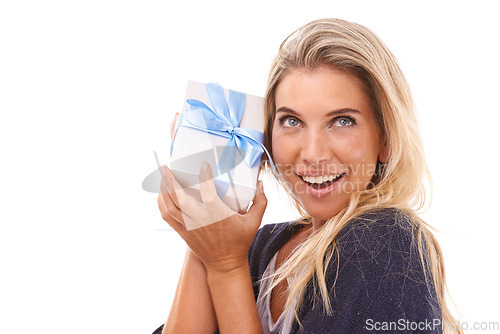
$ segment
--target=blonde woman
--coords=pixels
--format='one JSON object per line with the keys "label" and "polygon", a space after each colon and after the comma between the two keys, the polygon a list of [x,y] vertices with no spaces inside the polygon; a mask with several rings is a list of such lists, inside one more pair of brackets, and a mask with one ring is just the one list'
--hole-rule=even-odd
{"label": "blonde woman", "polygon": [[[446,304],[443,260],[439,245],[424,223],[414,212],[425,203],[424,180],[428,173],[408,85],[393,55],[373,33],[361,25],[335,19],[324,19],[309,23],[289,36],[282,44],[272,66],[266,94],[266,145],[278,168],[281,180],[303,217],[298,221],[260,226],[267,202],[260,182],[252,207],[247,212],[235,214],[202,228],[186,231],[183,219],[210,219],[227,208],[218,198],[211,182],[205,182],[201,190],[204,204],[194,204],[186,194],[173,190],[175,181],[167,168],[163,170],[163,180],[170,191],[159,195],[158,202],[163,219],[184,239],[189,247],[173,304],[166,324],[154,333],[327,333],[414,332],[425,333],[460,332]],[[200,177],[202,181],[211,179],[210,169],[201,169]]]}

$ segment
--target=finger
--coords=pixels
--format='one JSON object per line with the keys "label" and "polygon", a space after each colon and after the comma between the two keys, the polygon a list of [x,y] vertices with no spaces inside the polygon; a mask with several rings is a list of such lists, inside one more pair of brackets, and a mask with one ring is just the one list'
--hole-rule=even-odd
{"label": "finger", "polygon": [[[167,166],[162,166],[159,168],[162,176],[161,190],[166,188],[167,192],[171,197],[176,206],[179,207],[177,196],[175,189],[180,189],[180,185],[178,188],[174,188],[173,186],[175,179]],[[164,191],[161,192],[164,193]]]}
{"label": "finger", "polygon": [[194,220],[185,213],[178,209],[172,201],[169,202],[169,198],[168,194],[160,194],[157,201],[162,217],[176,232],[182,236],[181,233],[201,227],[207,225],[196,220]]}
{"label": "finger", "polygon": [[200,169],[200,193],[203,203],[205,212],[207,212],[209,217],[205,222],[206,225],[222,220],[231,216],[237,213],[225,204],[219,197],[216,190],[212,172],[211,167],[208,163],[204,162]]}
{"label": "finger", "polygon": [[206,216],[204,205],[187,193],[183,187],[179,184],[168,167],[164,166],[164,170],[168,173],[167,179],[170,184],[170,190],[171,188],[170,196],[174,203],[180,210],[184,216],[184,222],[190,220],[203,220]]}
{"label": "finger", "polygon": [[170,128],[171,140],[175,139],[174,138],[174,134],[176,121],[179,115],[179,113],[176,113],[172,122],[171,123]]}
{"label": "finger", "polygon": [[178,233],[183,232],[184,228],[183,224],[181,223],[175,218],[170,214],[163,199],[162,194],[159,194],[157,201],[158,202],[158,206],[160,210],[162,219],[165,221]]}
{"label": "finger", "polygon": [[186,195],[186,200],[183,200],[183,196],[179,201],[179,205],[175,203],[171,195],[167,194],[161,194],[162,198],[169,213],[178,221],[187,227],[187,222],[196,219],[200,219],[203,215],[204,211],[201,206],[202,204],[197,201],[193,199],[188,195]]}
{"label": "finger", "polygon": [[211,167],[207,162],[203,162],[200,169],[199,179],[200,183],[200,193],[203,203],[212,205],[217,204],[220,200],[217,193],[213,179],[213,175]]}
{"label": "finger", "polygon": [[248,211],[247,213],[250,215],[255,217],[256,225],[258,221],[259,226],[260,224],[266,208],[267,206],[267,198],[264,192],[263,187],[263,182],[261,179],[258,183],[256,194],[254,198],[253,203],[251,207]]}
{"label": "finger", "polygon": [[169,194],[168,194],[163,193],[159,194],[159,201],[161,200],[164,206],[164,207],[169,214],[180,223],[184,225],[184,217],[182,211],[176,206],[171,197]]}
{"label": "finger", "polygon": [[[171,192],[171,187],[169,182],[166,182],[166,181],[163,176],[163,174],[162,173],[160,180],[160,194],[170,194]],[[160,172],[162,172],[162,168],[159,168]]]}

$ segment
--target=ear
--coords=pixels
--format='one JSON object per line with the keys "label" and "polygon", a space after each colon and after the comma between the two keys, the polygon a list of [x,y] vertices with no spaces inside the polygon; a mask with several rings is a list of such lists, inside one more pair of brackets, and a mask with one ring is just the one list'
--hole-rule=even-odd
{"label": "ear", "polygon": [[383,163],[387,162],[388,159],[389,149],[386,138],[382,138],[380,145],[379,156],[378,154],[378,159]]}

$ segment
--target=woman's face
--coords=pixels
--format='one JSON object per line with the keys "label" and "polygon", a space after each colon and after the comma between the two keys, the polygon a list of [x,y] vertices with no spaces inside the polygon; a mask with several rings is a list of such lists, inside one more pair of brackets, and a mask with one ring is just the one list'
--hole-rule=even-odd
{"label": "woman's face", "polygon": [[274,159],[289,189],[310,216],[316,219],[327,220],[339,212],[348,202],[353,191],[366,189],[374,173],[378,156],[381,161],[385,161],[384,139],[379,136],[375,119],[368,95],[364,91],[361,83],[354,75],[326,66],[315,68],[296,68],[287,73],[278,86],[275,95],[276,113],[272,135],[272,146]]}

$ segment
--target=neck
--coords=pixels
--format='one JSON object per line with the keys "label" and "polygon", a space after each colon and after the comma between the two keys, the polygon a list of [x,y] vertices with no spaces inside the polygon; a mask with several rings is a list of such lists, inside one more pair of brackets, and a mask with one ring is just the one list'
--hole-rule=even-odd
{"label": "neck", "polygon": [[312,217],[312,224],[311,232],[312,234],[315,233],[325,224],[326,220],[322,220]]}

